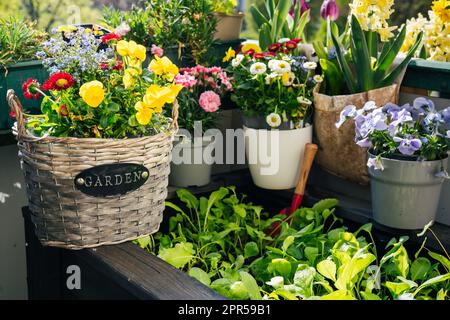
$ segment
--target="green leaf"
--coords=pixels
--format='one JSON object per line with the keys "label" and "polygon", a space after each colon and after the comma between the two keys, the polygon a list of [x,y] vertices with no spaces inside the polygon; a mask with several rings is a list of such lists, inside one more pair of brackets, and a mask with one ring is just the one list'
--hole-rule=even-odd
{"label": "green leaf", "polygon": [[365,300],[383,300],[377,295],[369,292],[365,292],[361,291],[360,293],[361,297]]}
{"label": "green leaf", "polygon": [[274,16],[275,10],[275,0],[267,0],[265,3],[266,9],[268,13],[270,18],[272,18]]}
{"label": "green leaf", "polygon": [[145,248],[149,245],[150,241],[150,236],[146,236],[144,237],[143,237],[136,239],[136,241],[141,248]]}
{"label": "green leaf", "polygon": [[302,295],[302,296],[306,298],[310,297],[314,295],[313,288],[313,283],[316,272],[315,268],[309,266],[305,264],[300,264],[298,266],[294,276],[294,284],[300,289],[299,291]]}
{"label": "green leaf", "polygon": [[316,203],[311,209],[317,212],[317,213],[321,213],[325,210],[327,209],[331,209],[337,206],[339,202],[339,200],[337,199],[330,198],[328,199],[324,199]]}
{"label": "green leaf", "polygon": [[275,258],[277,259],[272,259],[272,260],[268,267],[268,271],[273,274],[282,276],[287,279],[289,278],[291,271],[291,263],[285,259],[283,258]]}
{"label": "green leaf", "polygon": [[389,70],[404,42],[405,37],[406,33],[406,28],[407,27],[403,26],[398,34],[389,44],[383,45],[389,49],[382,52],[375,71],[375,82],[381,81]]}
{"label": "green leaf", "polygon": [[245,205],[243,204],[238,204],[233,206],[234,213],[241,217],[241,218],[245,218],[246,216],[246,212]]}
{"label": "green leaf", "polygon": [[395,298],[404,292],[410,289],[410,285],[402,282],[398,283],[387,281],[385,285],[388,288],[391,293]]}
{"label": "green leaf", "polygon": [[316,258],[319,254],[319,249],[315,247],[312,247],[309,246],[304,249],[305,255],[310,263],[313,264]]}
{"label": "green leaf", "polygon": [[111,112],[115,113],[120,111],[120,105],[116,103],[112,102],[110,103],[106,106],[106,109]]}
{"label": "green leaf", "polygon": [[278,40],[281,34],[283,27],[287,22],[287,19],[291,5],[291,1],[289,0],[279,0],[278,3],[275,13],[274,20],[276,20],[276,22],[273,26],[274,29],[275,27],[274,40],[276,41]]}
{"label": "green leaf", "polygon": [[357,93],[357,85],[353,80],[353,75],[345,57],[344,56],[341,50],[341,45],[337,38],[332,34],[331,35],[331,39],[332,37],[333,44],[336,49],[336,56],[346,83],[351,94],[352,93]]}
{"label": "green leaf", "polygon": [[438,292],[437,295],[436,300],[445,300],[447,295],[447,291],[441,288]]}
{"label": "green leaf", "polygon": [[283,242],[282,248],[283,252],[286,252],[289,247],[294,243],[295,239],[296,238],[292,236],[288,236]]}
{"label": "green leaf", "polygon": [[419,286],[414,293],[414,295],[415,295],[425,288],[429,286],[435,285],[435,284],[446,281],[450,279],[450,273],[445,273],[447,274],[440,275],[430,279],[426,281]]}
{"label": "green leaf", "polygon": [[185,189],[178,189],[177,191],[177,195],[180,200],[184,203],[185,203],[188,208],[198,210],[199,202],[198,200],[189,190]]}
{"label": "green leaf", "polygon": [[355,284],[356,277],[362,272],[364,272],[369,265],[376,259],[374,255],[367,252],[366,248],[362,248],[357,251],[354,255],[349,262],[346,263],[339,267],[337,280],[335,284],[336,288],[343,290],[352,290]]}
{"label": "green leaf", "polygon": [[256,281],[253,277],[253,276],[246,272],[243,271],[239,272],[241,279],[249,294],[251,300],[260,300],[262,299],[259,286],[258,285]]}
{"label": "green leaf", "polygon": [[327,260],[329,259],[321,261],[317,265],[317,271],[325,277],[333,281],[336,281],[336,272],[337,268],[335,263],[331,260]]}
{"label": "green leaf", "polygon": [[257,256],[259,252],[259,248],[257,244],[254,242],[247,242],[245,245],[244,250],[244,254],[245,258],[249,258],[252,257]]}
{"label": "green leaf", "polygon": [[373,75],[371,67],[371,55],[369,51],[364,33],[362,29],[356,16],[352,15],[351,22],[352,30],[351,28],[352,35],[350,43],[352,47],[352,58],[354,59],[354,63],[359,86],[359,90],[365,92],[373,89]]}
{"label": "green leaf", "polygon": [[432,268],[431,263],[427,258],[423,257],[419,257],[412,263],[411,268],[411,279],[415,281],[417,280],[421,280],[425,279],[427,274],[431,269]]}
{"label": "green leaf", "polygon": [[238,300],[246,300],[250,298],[250,296],[248,290],[248,289],[243,282],[244,281],[237,281],[230,285],[230,298]]}
{"label": "green leaf", "polygon": [[193,259],[195,252],[194,248],[192,243],[186,242],[181,243],[177,243],[174,248],[164,248],[159,251],[158,257],[170,264],[176,267],[181,269]]}
{"label": "green leaf", "polygon": [[250,12],[252,16],[253,20],[258,28],[261,28],[263,24],[267,23],[267,24],[271,23],[269,21],[254,4],[250,8]]}
{"label": "green leaf", "polygon": [[443,256],[439,254],[429,251],[429,255],[434,259],[440,262],[447,270],[448,271],[450,271],[450,260]]}
{"label": "green leaf", "polygon": [[211,284],[211,280],[209,276],[206,272],[201,269],[197,267],[192,267],[188,272],[189,276],[190,276],[194,278],[205,285],[208,286]]}
{"label": "green leaf", "polygon": [[325,295],[321,297],[321,300],[357,300],[346,290],[338,290],[326,295]]}
{"label": "green leaf", "polygon": [[[295,33],[295,37],[298,38],[302,37],[306,24],[308,23],[310,10],[308,10],[304,12],[302,14],[297,28],[293,30]],[[300,5],[298,4],[299,9],[298,9],[300,13]]]}
{"label": "green leaf", "polygon": [[[328,55],[326,51],[322,41],[314,41],[312,44],[315,51],[319,59],[321,60],[328,61]],[[320,63],[323,68],[322,61]]]}

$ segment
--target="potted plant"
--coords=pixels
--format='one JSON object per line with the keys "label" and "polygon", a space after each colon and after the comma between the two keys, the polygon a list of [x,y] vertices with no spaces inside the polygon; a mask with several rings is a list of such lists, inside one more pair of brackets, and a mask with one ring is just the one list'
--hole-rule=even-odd
{"label": "potted plant", "polygon": [[214,39],[221,41],[229,41],[238,39],[241,31],[244,15],[242,12],[237,11],[238,1],[236,0],[224,0],[216,1],[210,0],[211,6],[217,21],[216,31],[214,35]]}
{"label": "potted plant", "polygon": [[[37,60],[36,53],[41,49],[41,42],[46,38],[46,34],[35,29],[35,24],[27,22],[20,18],[13,16],[5,19],[0,19],[0,118],[0,130],[9,130],[13,124],[13,120],[9,116],[9,110],[6,98],[7,88],[12,88],[18,92],[23,84],[29,76],[43,81],[48,75],[40,61]],[[40,101],[30,101],[24,106],[28,112],[36,112],[39,108]]]}
{"label": "potted plant", "polygon": [[365,164],[368,156],[352,144],[354,124],[350,122],[338,130],[333,125],[342,110],[348,105],[355,105],[360,109],[368,100],[373,100],[379,105],[397,102],[400,83],[405,69],[421,42],[422,33],[418,36],[406,55],[397,56],[404,42],[406,31],[405,27],[401,28],[397,35],[394,35],[395,26],[389,26],[387,21],[392,10],[393,1],[386,3],[372,3],[368,5],[361,1],[353,1],[350,5],[351,11],[347,28],[342,35],[338,35],[338,29],[335,23],[330,20],[336,17],[333,10],[323,11],[324,16],[328,19],[327,39],[325,45],[321,41],[313,43],[324,74],[325,82],[315,91],[315,110],[314,119],[315,131],[319,145],[317,161],[324,169],[349,180],[363,184],[369,181]]}
{"label": "potted plant", "polygon": [[120,12],[107,9],[104,13],[104,22],[112,27],[116,28],[125,23],[130,27],[130,31],[124,38],[128,40],[133,40],[144,44],[150,53],[153,44],[163,49],[165,55],[181,67],[190,67],[200,64],[209,66],[217,64],[216,57],[210,52],[215,42],[214,37],[217,21],[215,17],[209,0],[181,0],[177,1],[153,0],[145,1],[142,8],[135,6],[128,12]]}
{"label": "potted plant", "polygon": [[[246,140],[246,152],[250,170],[254,183],[260,187],[270,189],[286,189],[293,188],[297,182],[299,164],[302,160],[305,144],[311,142],[312,136],[312,98],[314,86],[322,81],[322,77],[314,72],[317,66],[315,62],[307,61],[306,57],[295,55],[299,40],[290,40],[271,44],[268,52],[263,52],[257,44],[249,43],[242,47],[242,51],[233,58],[229,70],[233,77],[233,92],[231,98],[243,112],[244,126],[244,132]],[[232,51],[228,57],[232,57]]]}
{"label": "potted plant", "polygon": [[171,165],[171,173],[169,178],[170,184],[179,187],[198,186],[202,186],[210,183],[212,165],[213,165],[212,151],[214,150],[214,140],[213,135],[207,134],[209,129],[215,128],[217,118],[221,104],[221,96],[232,90],[231,80],[223,70],[219,67],[215,67],[207,68],[200,65],[190,68],[182,68],[174,80],[176,84],[181,85],[185,88],[180,93],[178,97],[179,105],[179,122],[180,130],[174,143],[173,157]]}
{"label": "potted plant", "polygon": [[369,158],[367,164],[371,181],[373,214],[376,221],[387,226],[402,229],[420,229],[436,216],[442,185],[445,179],[449,178],[447,171],[447,160],[450,143],[450,131],[447,131],[450,120],[450,108],[437,112],[432,101],[424,98],[417,98],[412,105],[407,104],[400,107],[391,103],[387,104],[383,107],[377,107],[376,103],[372,101],[367,102],[362,109],[358,109],[354,106],[348,106],[342,111],[340,121],[335,125],[339,127],[348,119],[355,119],[355,141],[358,146],[369,150]]}
{"label": "potted plant", "polygon": [[[104,35],[101,39],[97,38],[94,31],[78,27],[70,31],[56,34],[45,43],[41,57],[51,76],[42,85],[35,79],[28,80],[23,86],[25,96],[31,98],[44,97],[41,107],[42,115],[31,115],[24,112],[12,89],[8,94],[8,100],[17,120],[14,130],[18,140],[21,160],[26,182],[30,208],[32,212],[37,236],[44,245],[76,249],[123,242],[157,231],[162,218],[167,187],[173,136],[177,129],[176,115],[173,120],[163,115],[163,107],[175,104],[177,94],[183,87],[172,82],[179,69],[169,59],[156,57],[148,70],[141,66],[146,57],[146,48],[133,41],[125,41],[115,34]],[[109,44],[107,49],[98,49],[103,44]]]}

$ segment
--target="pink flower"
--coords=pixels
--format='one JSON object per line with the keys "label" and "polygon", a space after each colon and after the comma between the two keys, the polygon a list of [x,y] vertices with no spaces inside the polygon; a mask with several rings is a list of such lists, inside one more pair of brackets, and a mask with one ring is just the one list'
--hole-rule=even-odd
{"label": "pink flower", "polygon": [[221,104],[221,101],[219,95],[212,91],[205,91],[200,95],[199,102],[200,106],[207,112],[216,112]]}
{"label": "pink flower", "polygon": [[152,55],[155,55],[161,58],[164,54],[164,50],[160,47],[155,45],[156,44],[152,44],[151,51]]}
{"label": "pink flower", "polygon": [[130,26],[126,23],[124,22],[115,29],[114,33],[119,36],[125,36],[130,30]]}
{"label": "pink flower", "polygon": [[209,73],[215,74],[220,72],[223,70],[221,69],[223,68],[214,66],[210,68],[208,68],[207,67],[206,72]]}
{"label": "pink flower", "polygon": [[205,73],[207,72],[207,68],[201,65],[197,65],[197,66],[192,69],[194,69],[199,73]]}
{"label": "pink flower", "polygon": [[197,83],[197,81],[194,76],[189,75],[187,72],[182,73],[184,74],[179,74],[174,78],[174,82],[177,84],[184,86],[185,88],[189,88],[196,85]]}

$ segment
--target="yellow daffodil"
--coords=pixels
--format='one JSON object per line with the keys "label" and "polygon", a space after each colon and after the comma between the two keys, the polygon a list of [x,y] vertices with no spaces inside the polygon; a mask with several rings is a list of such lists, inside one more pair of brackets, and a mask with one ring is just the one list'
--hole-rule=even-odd
{"label": "yellow daffodil", "polygon": [[140,101],[136,103],[135,108],[137,110],[136,117],[137,122],[142,125],[147,125],[150,121],[153,115],[153,110],[147,106],[144,102]]}
{"label": "yellow daffodil", "polygon": [[230,60],[235,57],[236,53],[234,49],[230,47],[226,52],[226,54],[222,61],[224,62],[228,62]]}
{"label": "yellow daffodil", "polygon": [[125,88],[128,89],[133,86],[135,81],[135,77],[139,75],[139,71],[133,68],[127,68],[124,73],[123,80],[122,78],[123,82]]}
{"label": "yellow daffodil", "polygon": [[84,102],[93,108],[97,108],[101,103],[104,99],[105,95],[104,88],[102,83],[96,80],[84,84],[80,87],[79,92],[80,95]]}
{"label": "yellow daffodil", "polygon": [[116,50],[119,55],[124,57],[129,55],[130,54],[129,49],[129,44],[128,42],[124,40],[119,40],[121,41],[118,41],[116,46]]}
{"label": "yellow daffodil", "polygon": [[172,62],[169,58],[165,57],[161,58],[155,55],[153,60],[150,62],[149,69],[154,73],[157,75],[162,76],[168,81],[173,81],[174,77],[178,74],[179,70],[177,66],[174,64]]}
{"label": "yellow daffodil", "polygon": [[242,53],[244,53],[244,54],[251,50],[254,50],[255,53],[261,53],[262,51],[262,49],[257,44],[253,43],[247,43],[243,45],[241,49]]}

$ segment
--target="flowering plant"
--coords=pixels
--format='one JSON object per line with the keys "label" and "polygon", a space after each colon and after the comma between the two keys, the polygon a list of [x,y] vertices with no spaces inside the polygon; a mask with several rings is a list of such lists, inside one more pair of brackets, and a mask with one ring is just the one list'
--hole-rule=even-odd
{"label": "flowering plant", "polygon": [[[28,98],[44,97],[41,107],[42,115],[28,116],[27,127],[32,134],[39,136],[43,135],[106,138],[121,138],[152,135],[166,129],[170,120],[162,114],[163,107],[174,102],[182,86],[172,82],[179,69],[166,57],[161,58],[156,56],[151,62],[148,69],[142,69],[142,63],[146,58],[146,48],[133,41],[120,40],[120,35],[105,35],[101,38],[96,37],[94,33],[81,28],[63,34],[55,33],[54,37],[44,44],[44,51],[37,54],[42,58],[50,73],[49,79],[42,85],[30,78],[23,86],[24,95]],[[106,45],[105,49],[99,48]]]}
{"label": "flowering plant", "polygon": [[354,0],[350,5],[351,10],[346,32],[340,35],[336,24],[328,19],[327,41],[326,46],[321,42],[315,42],[314,46],[325,75],[326,82],[321,88],[321,92],[332,95],[360,93],[387,86],[392,85],[407,65],[419,47],[422,37],[422,33],[418,33],[411,46],[396,67],[392,66],[405,40],[406,30],[403,26],[396,36],[393,32],[398,27],[394,26],[389,26],[387,21],[393,11],[393,0],[380,1],[372,0]]}
{"label": "flowering plant", "polygon": [[348,119],[355,119],[355,141],[360,147],[369,148],[371,153],[377,157],[368,161],[368,166],[374,166],[378,169],[382,169],[381,157],[432,161],[446,158],[450,145],[450,130],[448,130],[450,123],[450,107],[443,110],[437,111],[432,101],[425,98],[417,98],[412,105],[408,104],[401,106],[389,103],[382,107],[377,107],[374,101],[368,101],[362,109],[357,110],[355,106],[348,106],[341,112],[340,119],[335,125],[339,128]]}
{"label": "flowering plant", "polygon": [[424,32],[423,41],[423,48],[421,54],[421,56],[430,60],[439,61],[450,62],[450,0],[435,0],[432,4],[431,11],[428,12],[428,19],[419,13],[418,17],[407,20],[406,25],[406,38],[401,50],[402,52],[406,52],[410,49],[419,33],[423,31]]}
{"label": "flowering plant", "polygon": [[[296,40],[286,39],[286,42],[269,45],[269,52],[264,52],[255,44],[242,47],[242,51],[233,58],[229,70],[233,77],[233,92],[231,98],[244,112],[248,116],[264,116],[270,127],[277,128],[283,123],[288,123],[290,128],[294,127],[298,128],[310,123],[312,110],[312,92],[316,84],[322,82],[322,76],[315,73],[317,63],[309,61],[303,56],[297,56],[290,53],[296,49]],[[226,58],[232,59],[233,53],[228,52]],[[293,43],[292,49],[288,44]]]}
{"label": "flowering plant", "polygon": [[219,67],[214,67],[208,68],[198,65],[192,68],[181,68],[179,73],[174,80],[175,83],[184,87],[178,96],[179,106],[179,126],[193,133],[195,121],[202,121],[202,129],[205,131],[210,128],[214,127],[218,112],[221,105],[221,96],[232,90],[231,79],[227,76],[226,72]]}
{"label": "flowering plant", "polygon": [[236,12],[236,8],[238,5],[238,1],[236,0],[209,0],[209,2],[214,12],[223,13],[229,15],[231,15]]}

